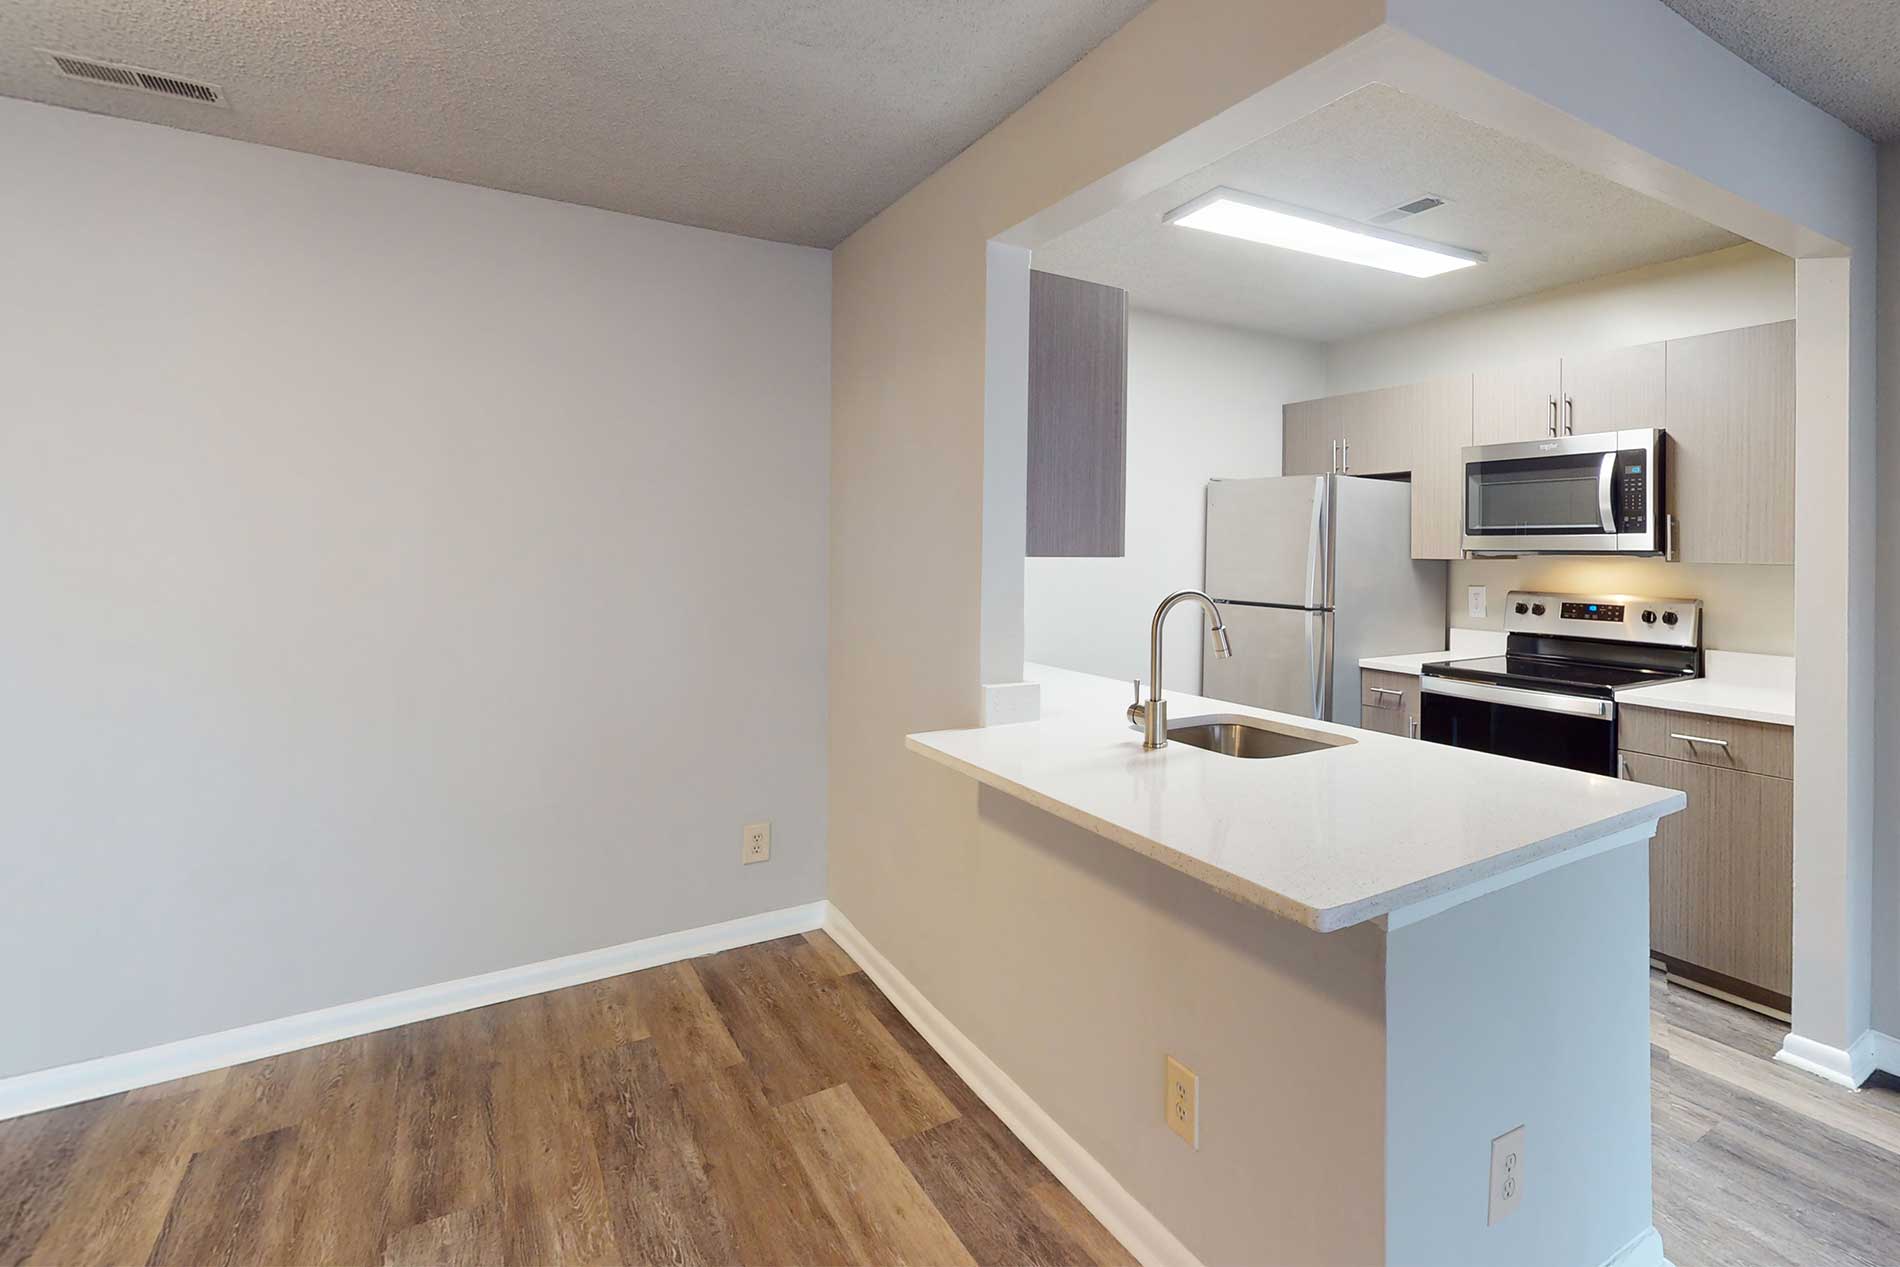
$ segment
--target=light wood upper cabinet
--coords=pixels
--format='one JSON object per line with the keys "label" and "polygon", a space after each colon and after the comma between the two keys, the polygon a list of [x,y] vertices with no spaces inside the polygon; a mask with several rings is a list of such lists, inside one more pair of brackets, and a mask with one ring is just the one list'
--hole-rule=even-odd
{"label": "light wood upper cabinet", "polygon": [[1463,474],[1462,449],[1473,443],[1474,378],[1468,374],[1430,380],[1406,387],[1400,404],[1410,423],[1413,558],[1456,560],[1462,558]]}
{"label": "light wood upper cabinet", "polygon": [[1407,403],[1410,386],[1347,394],[1285,405],[1283,412],[1283,474],[1315,474],[1384,475],[1401,474],[1411,469],[1412,449]]}
{"label": "light wood upper cabinet", "polygon": [[1288,475],[1314,475],[1331,473],[1335,468],[1339,438],[1337,397],[1289,403],[1283,407],[1283,450],[1282,473]]}
{"label": "light wood upper cabinet", "polygon": [[1289,404],[1283,410],[1283,473],[1288,474],[1323,474],[1336,471],[1350,476],[1409,477],[1412,488],[1412,555],[1418,559],[1455,559],[1461,557],[1462,471],[1460,452],[1471,440],[1472,376],[1460,375],[1420,383]]}
{"label": "light wood upper cabinet", "polygon": [[1553,357],[1502,368],[1477,372],[1473,384],[1472,445],[1518,442],[1552,436],[1563,386],[1562,363]]}
{"label": "light wood upper cabinet", "polygon": [[1665,344],[1657,342],[1580,357],[1566,356],[1562,362],[1562,407],[1560,411],[1560,430],[1569,435],[1665,426]]}
{"label": "light wood upper cabinet", "polygon": [[1794,323],[1790,321],[1670,341],[1666,344],[1666,426],[1670,436],[1668,477],[1672,512],[1677,518],[1677,555],[1682,561],[1704,563],[1792,563],[1794,559]]}
{"label": "light wood upper cabinet", "polygon": [[1127,294],[1119,289],[1039,271],[1031,272],[1026,551],[1030,557],[1112,557],[1124,554],[1127,330]]}
{"label": "light wood upper cabinet", "polygon": [[1410,475],[1413,497],[1413,556],[1420,559],[1461,559],[1463,476],[1461,451],[1465,446],[1537,440],[1557,435],[1661,427],[1668,431],[1669,512],[1676,517],[1676,556],[1689,563],[1793,563],[1794,461],[1794,323],[1790,321],[1579,356],[1543,359],[1512,367],[1291,404],[1284,408],[1283,469],[1288,474]]}
{"label": "light wood upper cabinet", "polygon": [[1334,398],[1341,443],[1341,474],[1360,476],[1404,474],[1412,469],[1414,417],[1409,407],[1410,387],[1398,387],[1349,394]]}

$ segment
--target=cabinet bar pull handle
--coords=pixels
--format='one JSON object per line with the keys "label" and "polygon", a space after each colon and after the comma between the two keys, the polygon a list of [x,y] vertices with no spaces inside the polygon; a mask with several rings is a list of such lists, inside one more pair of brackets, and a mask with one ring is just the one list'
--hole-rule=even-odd
{"label": "cabinet bar pull handle", "polygon": [[1342,473],[1350,473],[1350,444],[1349,439],[1342,442],[1342,461],[1341,465]]}
{"label": "cabinet bar pull handle", "polygon": [[1557,397],[1553,394],[1548,398],[1549,402],[1550,416],[1548,426],[1548,434],[1553,437],[1558,436],[1558,406]]}
{"label": "cabinet bar pull handle", "polygon": [[1414,739],[1419,738],[1419,719],[1415,716],[1408,719],[1408,737]]}
{"label": "cabinet bar pull handle", "polygon": [[1626,757],[1619,754],[1618,761],[1619,770],[1618,777],[1626,780],[1633,779],[1633,775],[1629,764]]}
{"label": "cabinet bar pull handle", "polygon": [[1331,469],[1336,473],[1340,471],[1340,445],[1338,440],[1331,441]]}
{"label": "cabinet bar pull handle", "polygon": [[1567,393],[1563,398],[1564,412],[1564,419],[1563,430],[1565,435],[1574,435],[1574,405],[1573,398]]}
{"label": "cabinet bar pull handle", "polygon": [[1729,747],[1729,740],[1675,733],[1671,732],[1669,738],[1693,744],[1717,746],[1725,749]]}

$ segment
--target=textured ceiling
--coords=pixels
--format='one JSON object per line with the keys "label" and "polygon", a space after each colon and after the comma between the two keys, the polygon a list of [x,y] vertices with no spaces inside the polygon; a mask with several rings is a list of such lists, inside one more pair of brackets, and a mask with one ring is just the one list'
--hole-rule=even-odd
{"label": "textured ceiling", "polygon": [[1900,140],[1900,5],[1894,0],[1664,0],[1697,28],[1784,86],[1875,140]]}
{"label": "textured ceiling", "polygon": [[[991,128],[1145,6],[1146,0],[164,0],[5,0],[0,3],[0,93],[455,180],[782,241],[831,247]],[[203,79],[225,89],[230,110],[60,79],[36,50],[43,47]]]}
{"label": "textured ceiling", "polygon": [[[1079,227],[1034,253],[1035,268],[1123,287],[1137,306],[1299,338],[1330,341],[1501,301],[1567,283],[1735,245],[1741,238],[1382,84],[1348,95],[1180,181]],[[1488,263],[1424,280],[1166,225],[1161,214],[1219,185],[1357,220],[1365,220],[1429,192],[1451,201],[1391,228],[1412,235],[1488,253]]]}

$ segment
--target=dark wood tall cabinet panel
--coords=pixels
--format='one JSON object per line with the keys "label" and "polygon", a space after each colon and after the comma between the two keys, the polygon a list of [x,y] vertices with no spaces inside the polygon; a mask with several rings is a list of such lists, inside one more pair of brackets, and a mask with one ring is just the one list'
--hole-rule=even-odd
{"label": "dark wood tall cabinet panel", "polygon": [[1126,423],[1127,294],[1116,288],[1038,271],[1031,273],[1027,489],[1027,555],[1034,557],[1111,557],[1124,555]]}

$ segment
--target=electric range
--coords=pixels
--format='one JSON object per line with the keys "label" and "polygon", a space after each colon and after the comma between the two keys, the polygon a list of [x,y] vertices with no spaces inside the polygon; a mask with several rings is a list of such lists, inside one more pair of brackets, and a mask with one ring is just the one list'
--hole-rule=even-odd
{"label": "electric range", "polygon": [[1613,776],[1618,773],[1617,704],[1619,692],[1699,676],[1701,669],[1701,601],[1512,591],[1507,597],[1505,655],[1426,664],[1421,671],[1422,736],[1426,740]]}

